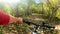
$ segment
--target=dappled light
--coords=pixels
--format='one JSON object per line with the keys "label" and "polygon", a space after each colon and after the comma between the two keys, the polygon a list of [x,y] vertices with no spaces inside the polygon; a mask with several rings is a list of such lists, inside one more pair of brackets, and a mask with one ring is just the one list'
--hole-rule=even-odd
{"label": "dappled light", "polygon": [[[8,24],[5,25],[0,25],[0,34],[60,34],[60,0],[0,0],[0,10],[2,10],[2,11],[0,11],[0,24],[1,24],[1,23],[4,24],[5,22],[8,21]],[[7,17],[5,17],[7,15]],[[5,13],[7,13],[5,14]],[[8,19],[7,18],[8,17]],[[4,16],[4,17],[3,17]],[[3,22],[3,23],[2,23]]]}
{"label": "dappled light", "polygon": [[60,25],[55,25],[55,29],[60,30]]}

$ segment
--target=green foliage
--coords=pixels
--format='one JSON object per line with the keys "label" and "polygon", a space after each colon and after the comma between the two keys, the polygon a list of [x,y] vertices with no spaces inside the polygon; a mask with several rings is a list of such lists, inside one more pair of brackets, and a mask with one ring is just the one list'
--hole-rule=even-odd
{"label": "green foliage", "polygon": [[12,12],[11,8],[7,5],[5,6],[4,6],[3,10],[9,14]]}
{"label": "green foliage", "polygon": [[57,11],[56,18],[57,16],[60,20],[60,7]]}
{"label": "green foliage", "polygon": [[[2,8],[6,13],[13,15],[13,16],[20,16],[20,15],[23,15],[23,17],[26,17],[26,14],[27,14],[27,16],[30,16],[28,15],[29,13],[32,13],[33,14],[33,13],[38,13],[39,16],[39,19],[41,17],[41,18],[45,18],[46,17],[46,19],[48,19],[47,21],[49,21],[50,24],[52,24],[54,20],[56,20],[55,17],[57,17],[58,19],[60,19],[60,6],[59,6],[59,3],[58,0],[47,0],[45,1],[45,0],[43,0],[44,2],[41,1],[39,1],[40,3],[36,3],[35,0],[22,0],[17,3],[17,4],[12,4],[12,6],[9,5],[4,5],[3,8]],[[28,26],[26,24],[9,24],[9,26],[6,26],[4,28],[6,27],[6,29],[10,28],[10,26],[14,25],[14,26],[16,29],[15,30],[18,31],[17,29],[21,28],[23,31],[28,32],[29,29]],[[31,17],[33,17],[32,19],[37,16],[31,16]],[[16,25],[18,25],[17,27]],[[44,3],[44,2],[46,2]],[[49,20],[49,19],[51,19]],[[31,15],[31,14],[30,15]],[[25,16],[24,15],[25,15]],[[50,21],[51,20],[51,21]],[[52,22],[52,23],[51,22]],[[18,28],[17,28],[18,27]],[[1,32],[0,32],[1,33]]]}

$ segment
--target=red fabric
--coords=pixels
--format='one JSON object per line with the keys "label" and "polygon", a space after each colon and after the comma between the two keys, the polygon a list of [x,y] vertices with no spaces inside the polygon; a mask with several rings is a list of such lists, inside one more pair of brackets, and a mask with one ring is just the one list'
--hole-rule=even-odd
{"label": "red fabric", "polygon": [[8,24],[9,22],[9,15],[5,13],[1,10],[0,11],[0,25]]}

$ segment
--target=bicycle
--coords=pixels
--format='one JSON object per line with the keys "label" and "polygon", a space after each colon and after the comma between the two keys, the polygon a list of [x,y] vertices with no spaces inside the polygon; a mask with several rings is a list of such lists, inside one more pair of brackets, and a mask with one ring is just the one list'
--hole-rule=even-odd
{"label": "bicycle", "polygon": [[32,25],[30,24],[34,25],[34,28],[32,32],[30,33],[33,34],[38,34],[39,29],[42,28],[42,33],[40,31],[40,34],[47,34],[49,34],[44,32],[48,29],[49,31],[50,29],[52,30],[48,32],[50,32],[54,31],[55,27],[53,26],[49,26],[51,25],[44,23],[46,22],[43,22],[39,24],[33,23],[29,21],[26,19],[24,19],[23,22],[29,25]]}

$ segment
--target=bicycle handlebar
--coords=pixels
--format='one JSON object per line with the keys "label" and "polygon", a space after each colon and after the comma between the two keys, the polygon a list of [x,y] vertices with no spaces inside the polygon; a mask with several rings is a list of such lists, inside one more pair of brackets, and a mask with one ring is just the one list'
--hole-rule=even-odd
{"label": "bicycle handlebar", "polygon": [[37,24],[33,23],[27,19],[23,19],[23,22],[29,25],[32,24],[38,27],[38,26],[50,28],[56,28],[53,26],[49,26],[51,25],[44,23],[46,22],[42,22],[42,24]]}

